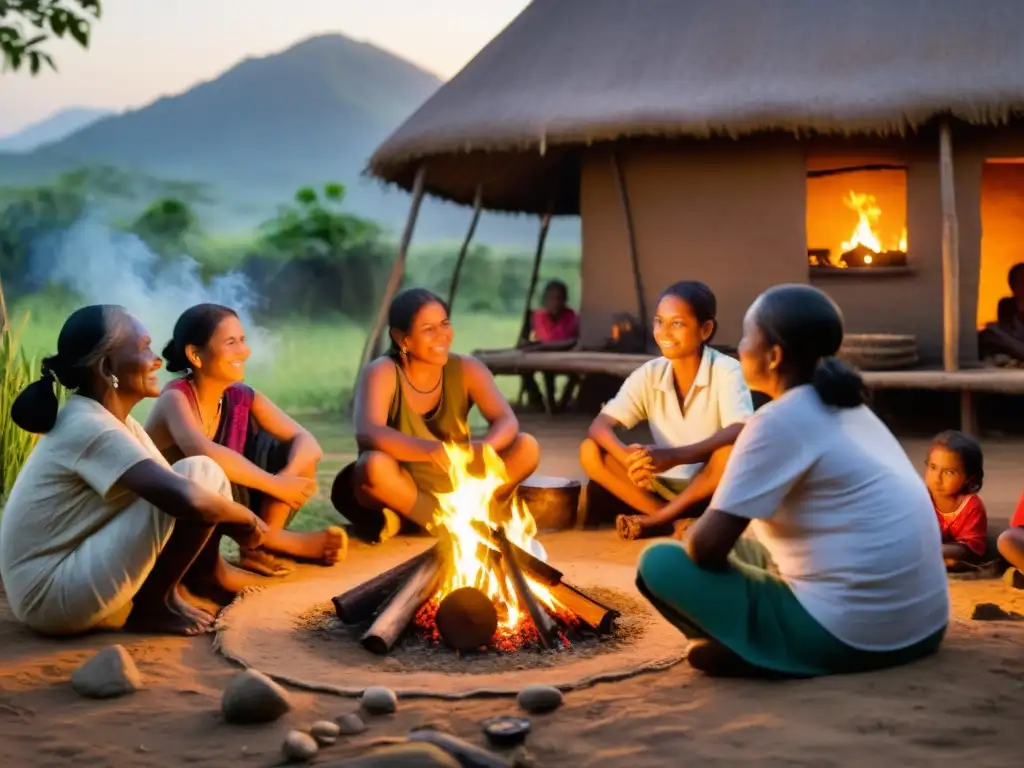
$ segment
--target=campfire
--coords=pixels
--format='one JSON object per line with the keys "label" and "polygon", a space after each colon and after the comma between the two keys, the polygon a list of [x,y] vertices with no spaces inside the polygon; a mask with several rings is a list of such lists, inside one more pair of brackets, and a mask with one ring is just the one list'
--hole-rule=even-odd
{"label": "campfire", "polygon": [[875,196],[850,190],[843,202],[845,206],[857,214],[857,221],[849,240],[842,242],[840,254],[834,257],[830,249],[815,248],[808,251],[810,266],[825,268],[862,268],[906,266],[907,230],[903,226],[899,238],[893,238],[888,247],[884,247],[881,239],[875,229],[883,215]]}
{"label": "campfire", "polygon": [[487,446],[474,467],[472,450],[447,444],[452,492],[437,495],[438,509],[430,529],[439,539],[431,549],[332,599],[337,616],[346,625],[367,625],[359,640],[366,649],[378,654],[388,654],[402,636],[463,652],[479,650],[510,652],[528,648],[563,649],[588,636],[611,634],[618,613],[596,601],[563,579],[563,574],[545,561],[543,550],[535,539],[537,527],[526,505],[515,496],[500,503],[494,495],[507,481],[501,459]]}

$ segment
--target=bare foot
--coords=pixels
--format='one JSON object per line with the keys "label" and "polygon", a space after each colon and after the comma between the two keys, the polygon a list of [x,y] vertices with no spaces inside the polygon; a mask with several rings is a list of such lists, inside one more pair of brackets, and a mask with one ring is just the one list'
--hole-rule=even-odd
{"label": "bare foot", "polygon": [[251,587],[264,586],[271,580],[236,567],[219,558],[213,576],[191,574],[186,577],[188,590],[193,596],[209,601],[222,608],[231,603],[244,588]]}
{"label": "bare foot", "polygon": [[324,532],[324,541],[322,563],[328,566],[332,566],[347,557],[348,541],[348,536],[345,530],[338,526],[330,526]]}
{"label": "bare foot", "polygon": [[128,617],[125,627],[125,631],[149,634],[163,634],[193,636],[210,632],[212,628],[212,622],[206,621],[200,621],[178,610],[177,606],[164,603],[157,605],[145,603],[136,603]]}
{"label": "bare foot", "polygon": [[221,606],[214,602],[195,595],[186,588],[183,584],[179,584],[177,591],[177,595],[180,601],[188,608],[200,614],[204,614],[212,624],[221,608]]}

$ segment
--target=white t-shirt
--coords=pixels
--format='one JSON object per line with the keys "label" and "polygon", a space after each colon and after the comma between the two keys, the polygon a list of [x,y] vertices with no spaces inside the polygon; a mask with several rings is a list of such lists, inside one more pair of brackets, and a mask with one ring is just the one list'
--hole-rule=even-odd
{"label": "white t-shirt", "polygon": [[[82,573],[67,573],[64,565],[78,549],[112,522],[137,496],[116,482],[134,465],[150,459],[169,467],[140,424],[129,416],[123,424],[98,402],[73,394],[59,413],[55,427],[40,439],[16,480],[0,521],[0,574],[14,614],[23,621],[49,599],[53,589],[64,590],[67,586],[54,581],[89,577],[87,564],[76,563]],[[158,538],[169,535],[174,519],[161,513],[155,523],[160,529]],[[129,559],[129,553],[109,552],[110,560]],[[113,596],[97,595],[99,600]],[[75,606],[66,606],[73,614]]]}
{"label": "white t-shirt", "polygon": [[[601,411],[629,430],[645,420],[649,425],[655,444],[660,447],[676,447],[692,444],[709,438],[722,428],[746,421],[753,412],[751,393],[745,382],[738,360],[706,346],[697,374],[681,409],[676,392],[671,362],[663,356],[649,361],[630,374],[615,397]],[[690,481],[703,464],[673,466],[661,477]]]}
{"label": "white t-shirt", "polygon": [[843,410],[825,406],[811,385],[796,388],[761,408],[744,426],[710,506],[717,510],[750,519],[754,535],[765,546],[802,606],[832,635],[854,648],[872,651],[898,650],[922,640],[948,624],[950,603],[940,535],[928,491],[914,466],[890,431],[866,406]]}

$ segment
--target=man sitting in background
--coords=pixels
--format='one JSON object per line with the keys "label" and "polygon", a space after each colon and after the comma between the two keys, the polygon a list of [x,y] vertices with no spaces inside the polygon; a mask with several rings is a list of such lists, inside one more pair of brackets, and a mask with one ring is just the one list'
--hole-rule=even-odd
{"label": "man sitting in background", "polygon": [[1012,296],[1000,300],[997,307],[997,322],[988,324],[979,336],[980,350],[983,357],[1002,355],[1008,356],[1018,361],[1024,361],[1024,262],[1015,264],[1008,272],[1008,281]]}

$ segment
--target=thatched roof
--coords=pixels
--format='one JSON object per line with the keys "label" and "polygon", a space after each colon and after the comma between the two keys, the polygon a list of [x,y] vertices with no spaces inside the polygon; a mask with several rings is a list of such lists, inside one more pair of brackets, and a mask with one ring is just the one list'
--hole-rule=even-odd
{"label": "thatched roof", "polygon": [[974,124],[998,123],[1024,108],[1024,0],[534,0],[510,25],[404,123],[371,157],[369,172],[409,189],[417,166],[426,161],[426,191],[464,204],[472,201],[477,180],[483,182],[485,208],[540,213],[553,197],[557,212],[575,213],[579,145],[635,137],[740,135],[763,131],[899,133],[945,114]]}

